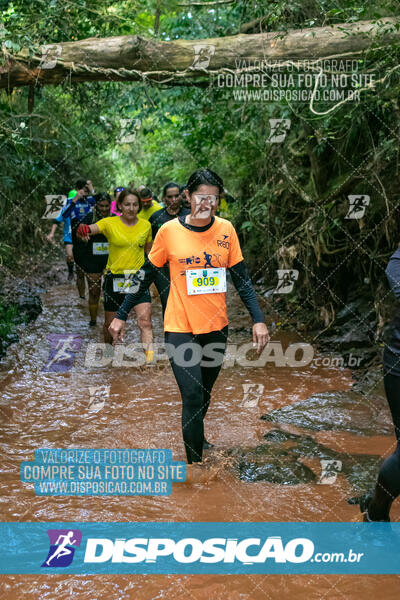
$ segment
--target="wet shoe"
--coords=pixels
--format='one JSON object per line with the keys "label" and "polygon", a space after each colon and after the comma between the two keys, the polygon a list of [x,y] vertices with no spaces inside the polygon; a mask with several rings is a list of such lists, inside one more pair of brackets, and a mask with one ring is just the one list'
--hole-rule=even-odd
{"label": "wet shoe", "polygon": [[365,513],[372,498],[372,492],[370,491],[358,498],[358,501],[360,508],[361,513]]}
{"label": "wet shoe", "polygon": [[209,467],[202,462],[200,463],[186,464],[186,484],[206,484],[212,481],[217,476],[219,468],[213,467]]}
{"label": "wet shoe", "polygon": [[376,520],[371,519],[368,512],[368,508],[370,503],[372,499],[372,494],[371,492],[367,492],[367,493],[360,497],[359,502],[360,510],[363,516],[363,522],[390,522],[390,518],[386,519]]}
{"label": "wet shoe", "polygon": [[204,438],[203,443],[203,450],[207,450],[213,448],[214,446],[215,445],[209,442]]}
{"label": "wet shoe", "polygon": [[367,522],[371,523],[376,522],[390,522],[390,518],[387,519],[375,520],[370,519],[368,512],[368,507],[365,512],[363,514],[363,522]]}

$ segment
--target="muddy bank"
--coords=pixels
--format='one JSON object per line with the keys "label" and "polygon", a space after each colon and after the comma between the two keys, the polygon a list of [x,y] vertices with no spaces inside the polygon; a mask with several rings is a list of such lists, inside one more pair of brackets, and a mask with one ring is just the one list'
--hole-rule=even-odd
{"label": "muddy bank", "polygon": [[0,282],[0,358],[5,355],[7,349],[10,345],[19,341],[19,333],[29,323],[36,320],[43,310],[41,296],[51,287],[65,281],[67,274],[65,264],[56,258],[52,263],[47,265],[27,264],[25,273],[19,272],[17,276],[10,273],[3,273]]}
{"label": "muddy bank", "polygon": [[311,307],[307,301],[295,303],[291,300],[290,295],[273,296],[270,291],[262,294],[262,288],[258,288],[261,294],[267,297],[272,306],[281,316],[279,328],[295,332],[312,345],[319,355],[329,357],[335,356],[345,365],[354,371],[354,377],[358,379],[360,370],[369,368],[377,365],[381,362],[383,345],[389,328],[396,301],[389,292],[383,302],[378,305],[381,313],[377,314],[374,304],[367,298],[362,296],[359,289],[354,289],[348,292],[347,297],[336,298],[340,308],[333,309],[332,304]]}
{"label": "muddy bank", "polygon": [[[321,434],[327,433],[339,439],[343,436],[358,436],[373,440],[387,437],[389,444],[393,437],[393,425],[384,392],[382,366],[382,347],[390,319],[377,336],[377,316],[374,308],[361,298],[356,298],[337,313],[334,320],[323,329],[313,329],[306,310],[300,310],[296,317],[286,322],[285,328],[303,336],[303,340],[313,345],[315,354],[329,362],[333,357],[339,359],[338,366],[350,370],[353,382],[348,389],[327,389],[265,412],[259,417],[266,427],[261,443],[254,447],[235,446],[229,450],[229,454],[234,460],[234,473],[239,479],[250,483],[261,482],[287,486],[324,483],[327,475],[326,469],[333,468],[332,476],[334,481],[336,476],[344,478],[348,483],[349,496],[363,494],[375,484],[377,473],[382,460],[381,455],[373,453],[375,442],[371,442],[371,454],[353,453],[349,451],[334,449],[321,442]],[[352,447],[357,449],[357,444],[354,440]],[[362,447],[368,447],[368,443],[363,442]]]}
{"label": "muddy bank", "polygon": [[345,431],[361,435],[391,435],[393,427],[390,418],[386,411],[386,400],[381,394],[373,393],[363,394],[352,389],[348,391],[340,391],[324,392],[313,395],[302,401],[270,412],[260,417],[264,420],[276,423],[282,423],[294,425],[301,428],[316,431]]}
{"label": "muddy bank", "polygon": [[320,364],[324,365],[324,359],[337,366],[350,369],[354,382],[351,389],[342,391],[325,391],[309,397],[294,405],[290,405],[263,415],[262,419],[276,423],[292,424],[302,428],[318,431],[346,431],[361,435],[392,435],[393,427],[384,392],[382,367],[383,349],[390,324],[392,299],[388,298],[388,304],[385,314],[385,323],[380,322],[374,307],[362,297],[356,297],[335,314],[335,319],[324,328],[317,329],[310,326],[310,314],[305,310],[299,311],[303,321],[302,330],[308,342],[313,344],[315,352],[323,360]]}
{"label": "muddy bank", "polygon": [[325,484],[334,483],[335,475],[345,476],[352,487],[354,494],[362,494],[375,483],[377,465],[382,461],[378,455],[366,455],[360,454],[352,455],[347,452],[338,452],[318,442],[312,437],[308,435],[298,435],[274,428],[263,436],[263,443],[253,448],[234,448],[229,453],[235,460],[234,470],[240,479],[247,482],[258,482],[262,481],[282,485],[293,485],[313,483],[321,483]]}
{"label": "muddy bank", "polygon": [[4,355],[9,345],[19,341],[18,331],[28,323],[36,319],[38,315],[42,312],[42,305],[39,292],[24,281],[15,281],[11,288],[0,291],[0,357]]}

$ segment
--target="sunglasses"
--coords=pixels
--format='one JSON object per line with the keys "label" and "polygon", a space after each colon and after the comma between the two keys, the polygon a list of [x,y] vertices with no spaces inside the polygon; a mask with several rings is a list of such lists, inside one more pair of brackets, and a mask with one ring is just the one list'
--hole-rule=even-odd
{"label": "sunglasses", "polygon": [[123,187],[117,187],[115,190],[115,192],[121,192],[125,190],[125,188]]}

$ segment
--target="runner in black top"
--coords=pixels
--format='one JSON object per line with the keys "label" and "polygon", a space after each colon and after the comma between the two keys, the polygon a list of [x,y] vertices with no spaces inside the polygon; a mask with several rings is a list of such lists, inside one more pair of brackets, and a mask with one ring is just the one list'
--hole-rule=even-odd
{"label": "runner in black top", "polygon": [[[175,218],[190,214],[190,209],[182,207],[179,186],[176,182],[168,182],[163,189],[163,193],[162,200],[166,207],[154,213],[149,219],[152,229],[153,242],[159,229],[163,224]],[[162,311],[164,316],[170,285],[169,268],[167,264],[159,270],[154,282],[159,294],[162,307]]]}
{"label": "runner in black top", "polygon": [[[389,513],[392,503],[400,494],[400,303],[396,309],[385,345],[383,356],[384,387],[393,420],[397,444],[394,453],[384,460],[380,468],[377,482],[373,494],[369,493],[364,496],[360,502],[361,511],[364,512],[364,521],[390,521]],[[400,302],[400,249],[397,249],[391,257],[386,269],[386,273],[390,286],[396,297]]]}
{"label": "runner in black top", "polygon": [[71,223],[72,229],[73,249],[73,253],[77,271],[81,272],[83,276],[86,276],[89,292],[89,300],[90,326],[95,326],[97,318],[101,287],[101,278],[107,263],[108,257],[108,240],[104,235],[100,234],[92,236],[87,242],[76,236],[78,226],[82,224],[90,225],[110,215],[111,198],[106,192],[95,196],[96,203],[93,211],[90,212],[81,219],[72,219]]}
{"label": "runner in black top", "polygon": [[[91,213],[96,202],[94,196],[94,189],[91,181],[84,179],[78,179],[75,184],[76,191],[76,195],[68,199],[67,203],[61,210],[60,216],[63,220],[70,219],[72,228],[72,222],[74,219],[76,230],[79,225],[77,222],[82,220],[90,211]],[[85,299],[85,279],[83,271],[77,267],[76,272],[76,284],[80,298]]]}

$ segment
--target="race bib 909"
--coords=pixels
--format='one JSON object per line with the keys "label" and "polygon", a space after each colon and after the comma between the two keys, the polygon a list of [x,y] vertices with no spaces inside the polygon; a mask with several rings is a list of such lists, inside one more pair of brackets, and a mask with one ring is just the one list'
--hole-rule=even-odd
{"label": "race bib 909", "polygon": [[187,291],[188,295],[193,295],[215,293],[222,293],[226,292],[226,269],[221,267],[219,268],[203,269],[187,270],[186,275]]}

